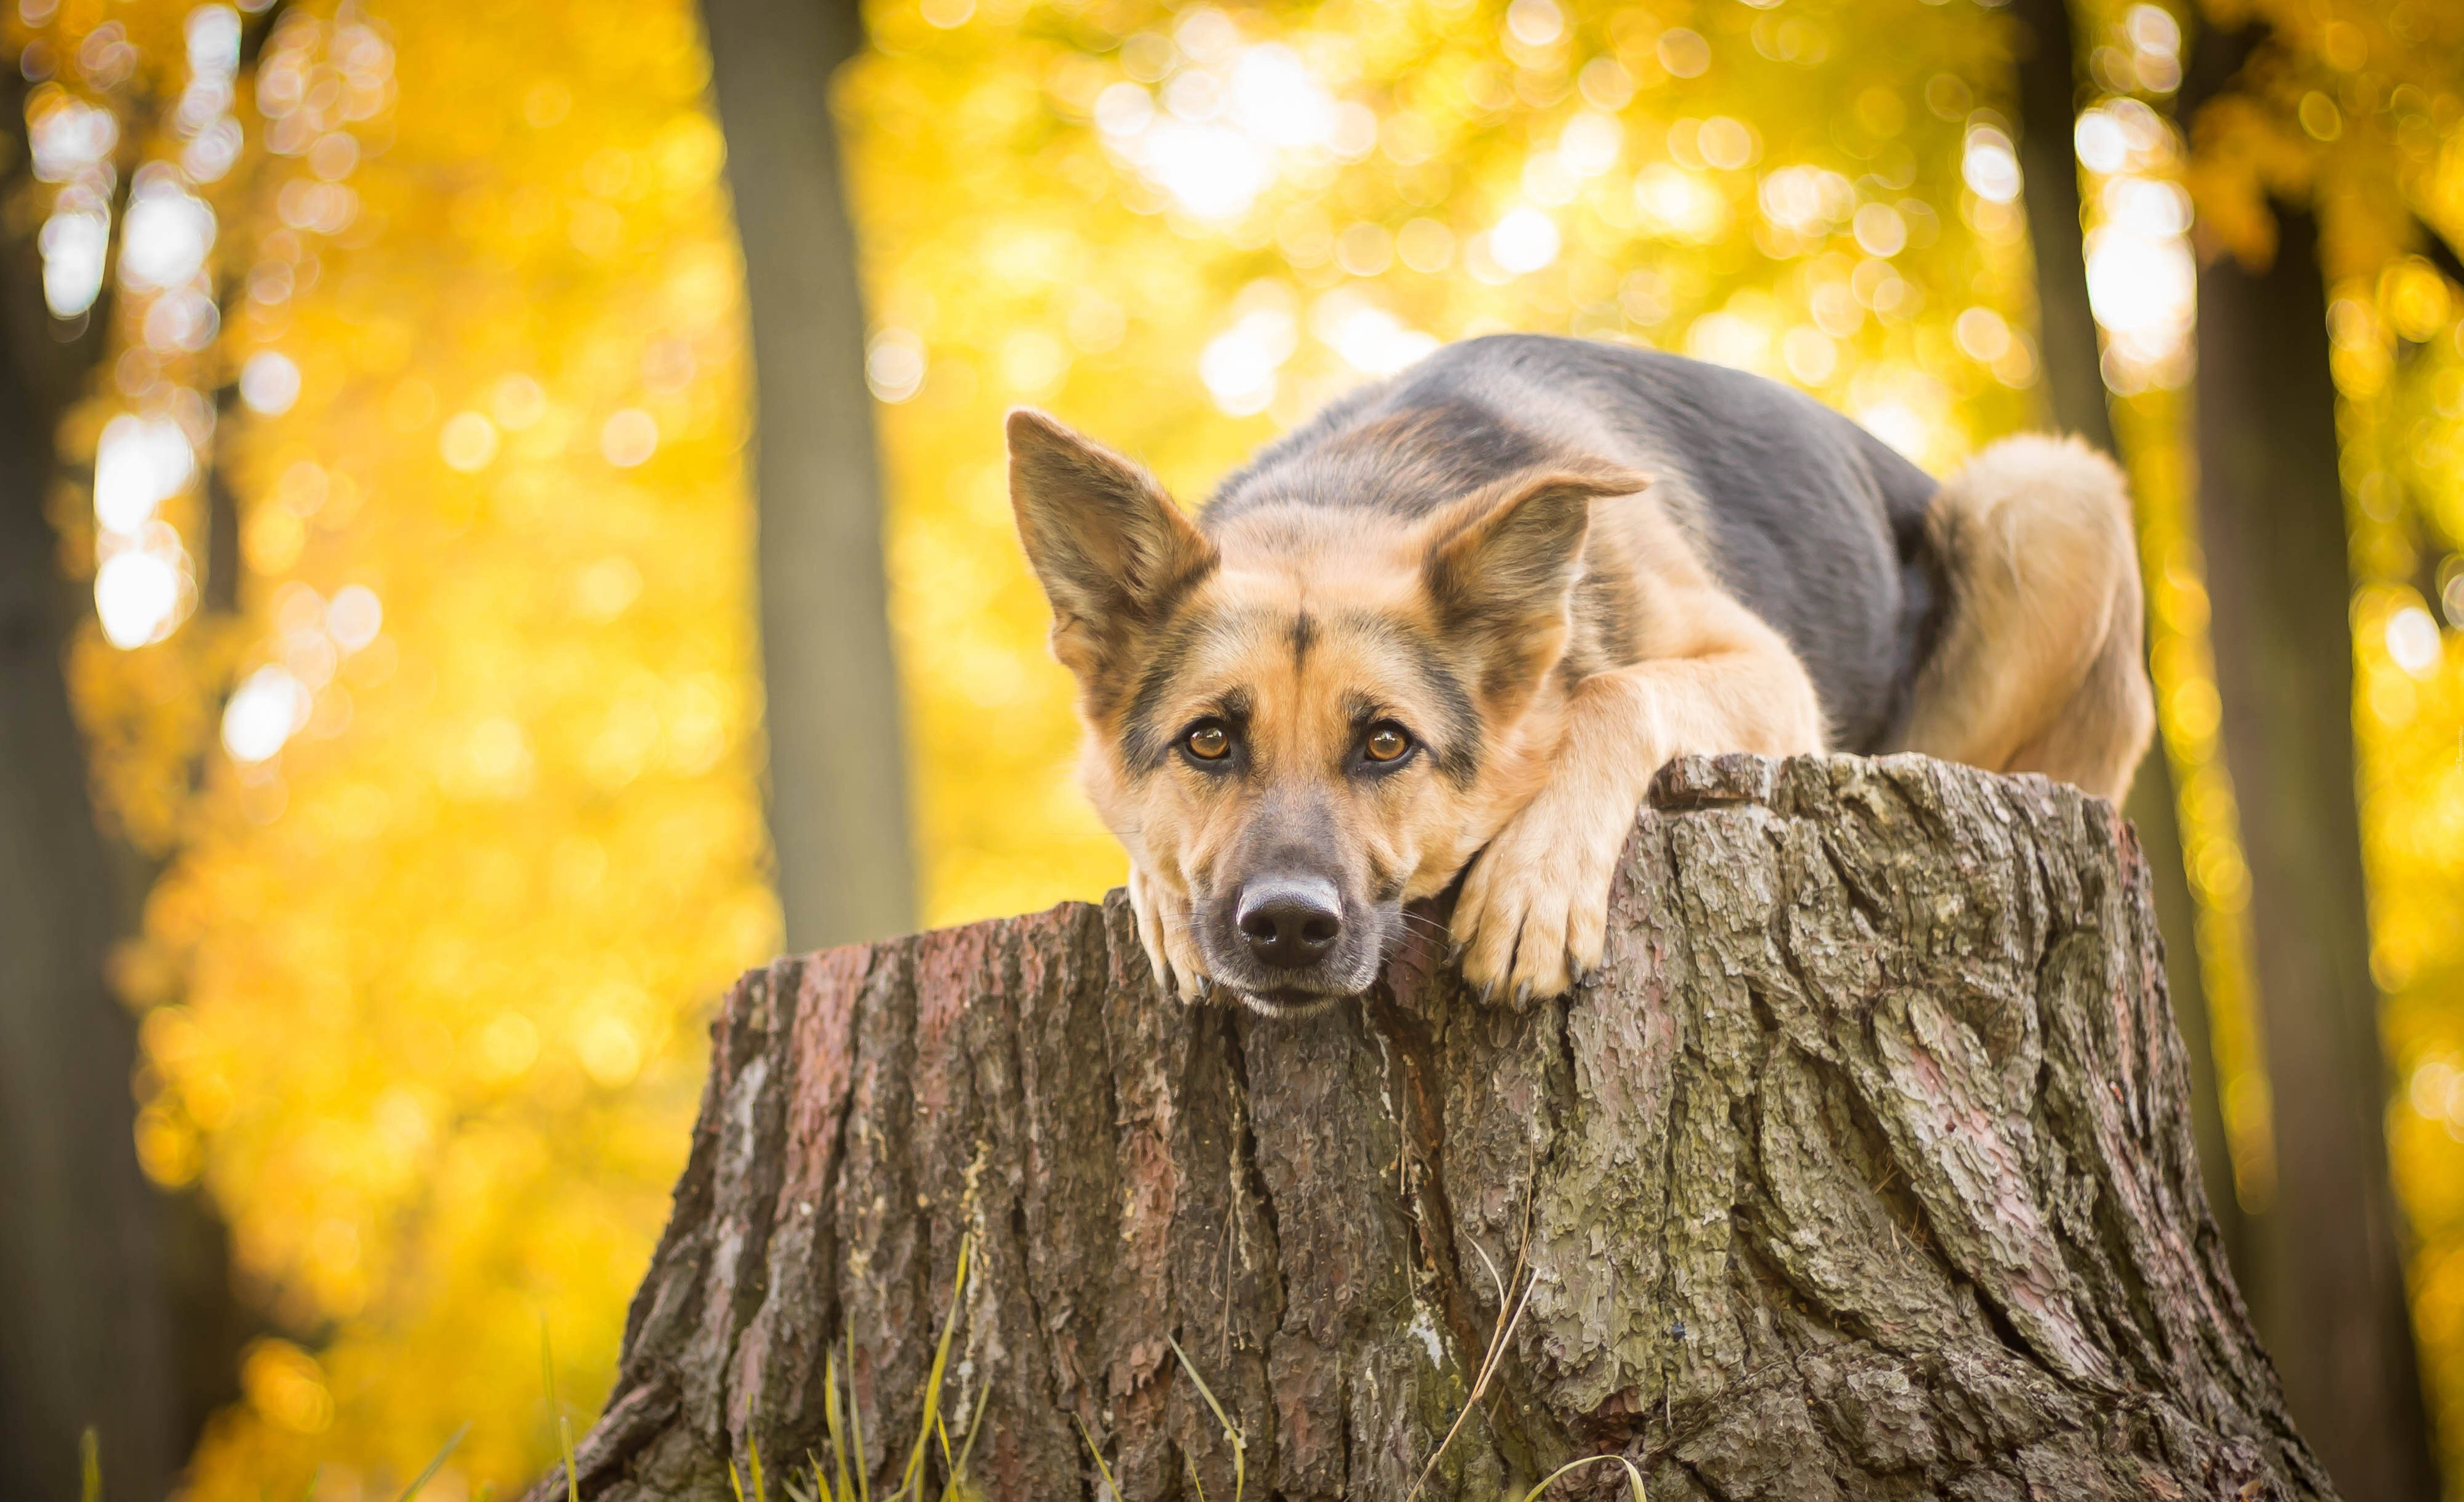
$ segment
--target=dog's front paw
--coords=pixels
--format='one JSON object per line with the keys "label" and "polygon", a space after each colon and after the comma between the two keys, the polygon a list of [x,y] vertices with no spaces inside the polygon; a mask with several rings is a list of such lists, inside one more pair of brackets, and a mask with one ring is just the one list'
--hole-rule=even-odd
{"label": "dog's front paw", "polygon": [[1199,966],[1185,896],[1147,874],[1133,862],[1127,888],[1137,922],[1139,938],[1163,995],[1197,1001],[1204,996],[1210,983]]}
{"label": "dog's front paw", "polygon": [[1619,803],[1566,797],[1553,788],[1545,790],[1492,841],[1469,869],[1451,924],[1465,981],[1488,1000],[1507,999],[1519,1007],[1563,993],[1599,963],[1603,952],[1607,908],[1617,858],[1636,810]]}

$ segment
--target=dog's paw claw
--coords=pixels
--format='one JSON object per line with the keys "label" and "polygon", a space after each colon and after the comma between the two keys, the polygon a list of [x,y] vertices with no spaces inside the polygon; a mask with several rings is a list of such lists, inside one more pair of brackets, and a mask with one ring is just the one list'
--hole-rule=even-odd
{"label": "dog's paw claw", "polygon": [[1184,900],[1133,864],[1128,887],[1141,946],[1147,954],[1159,991],[1165,999],[1194,1002],[1206,1000],[1212,984],[1197,968]]}
{"label": "dog's paw claw", "polygon": [[1452,923],[1464,979],[1487,1003],[1504,998],[1518,1011],[1567,993],[1597,965],[1617,855],[1627,822],[1620,812],[1551,805],[1546,795],[1509,824],[1470,867]]}

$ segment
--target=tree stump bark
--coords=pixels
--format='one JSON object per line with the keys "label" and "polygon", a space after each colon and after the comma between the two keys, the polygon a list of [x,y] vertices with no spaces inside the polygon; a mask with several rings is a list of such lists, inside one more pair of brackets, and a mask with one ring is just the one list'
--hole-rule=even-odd
{"label": "tree stump bark", "polygon": [[[1631,1456],[1656,1500],[2332,1498],[2332,1486],[2285,1417],[2277,1377],[2254,1336],[2205,1204],[2144,862],[2114,808],[2036,778],[2002,779],[1919,758],[1683,759],[1663,770],[1622,859],[1604,969],[1570,998],[1522,1013],[1481,1005],[1428,943],[1398,956],[1369,999],[1296,1024],[1157,996],[1124,898],[780,961],[740,981],[715,1027],[712,1071],[671,1224],[631,1310],[615,1396],[578,1451],[583,1498],[721,1497],[758,1441],[774,1497],[809,1450],[827,1463],[825,1378],[833,1358],[864,1425],[877,1498],[899,1483],[966,1240],[971,1261],[940,1399],[955,1444],[981,1404],[971,1483],[993,1498],[1038,1502],[1100,1495],[1082,1424],[1128,1499],[1235,1496],[1235,1452],[1187,1373],[1199,1375],[1241,1429],[1248,1497],[1406,1499],[1466,1403],[1507,1303],[1523,1305],[1492,1381],[1430,1472],[1422,1495],[1492,1501],[1585,1453]],[[1603,1466],[1559,1482],[1551,1497],[1625,1495]],[[564,1495],[561,1468],[532,1496]]]}

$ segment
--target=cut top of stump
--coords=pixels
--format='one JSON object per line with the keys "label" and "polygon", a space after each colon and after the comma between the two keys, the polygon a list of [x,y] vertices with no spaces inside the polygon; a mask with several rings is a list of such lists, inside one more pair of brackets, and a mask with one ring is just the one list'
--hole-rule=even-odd
{"label": "cut top of stump", "polygon": [[[1424,938],[1395,957],[1373,994],[1310,1020],[1274,1021],[1157,995],[1124,898],[780,961],[738,983],[714,1027],[712,1070],[671,1224],[631,1310],[617,1393],[580,1450],[583,1497],[720,1496],[757,1440],[774,1479],[809,1450],[828,1465],[828,1377],[860,1416],[876,1496],[896,1486],[915,1444],[963,1240],[971,1257],[936,1408],[984,1494],[1032,1501],[1097,1495],[1090,1438],[1125,1497],[1406,1498],[1507,1496],[1575,1455],[1630,1455],[1659,1499],[2329,1497],[2228,1275],[2193,1159],[2186,1071],[2135,837],[2111,806],[2038,778],[2003,778],[1914,757],[1683,758],[1662,770],[1621,858],[1603,968],[1568,997],[1520,1012],[1477,1002]],[[1242,1436],[1237,1450],[1196,1383],[1201,1380]],[[1493,1340],[1500,1354],[1486,1393],[1468,1403]]]}

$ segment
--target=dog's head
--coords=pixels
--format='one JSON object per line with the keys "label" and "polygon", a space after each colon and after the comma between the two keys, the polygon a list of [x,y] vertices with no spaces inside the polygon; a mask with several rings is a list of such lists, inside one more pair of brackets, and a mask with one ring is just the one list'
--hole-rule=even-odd
{"label": "dog's head", "polygon": [[1423,517],[1351,506],[1250,507],[1218,537],[1202,532],[1142,469],[1035,412],[1009,419],[1012,497],[1025,551],[1054,608],[1053,652],[1076,677],[1087,741],[1081,768],[1089,797],[1144,874],[1185,904],[1190,939],[1207,975],[1263,1012],[1302,1012],[1368,989],[1406,923],[1405,902],[1438,893],[1535,788],[1553,744],[1554,668],[1565,653],[1593,497],[1639,488],[1637,477],[1615,471],[1542,470],[1481,489]]}

